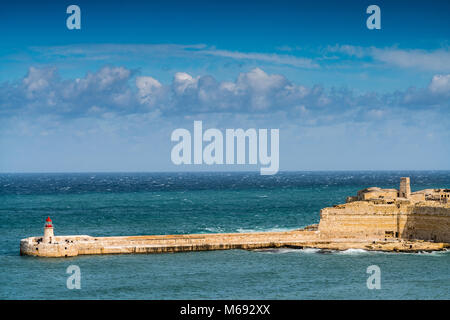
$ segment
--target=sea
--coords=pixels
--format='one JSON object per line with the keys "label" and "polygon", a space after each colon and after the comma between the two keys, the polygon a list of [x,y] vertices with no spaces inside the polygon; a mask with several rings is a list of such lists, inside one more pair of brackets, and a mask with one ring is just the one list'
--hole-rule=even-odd
{"label": "sea", "polygon": [[[0,299],[450,299],[450,252],[412,253],[391,253],[369,252],[363,250],[331,251],[304,249],[233,250],[155,254],[77,256],[69,258],[46,258],[19,256],[19,243],[22,238],[42,235],[45,220],[49,215],[53,221],[56,235],[124,236],[131,235],[274,231],[294,230],[319,222],[321,208],[345,202],[345,198],[366,187],[398,188],[399,177],[411,176],[412,191],[436,187],[450,187],[450,171],[316,171],[312,172],[281,172],[272,176],[262,176],[257,172],[135,173],[54,173],[0,174]],[[367,285],[372,279],[371,265],[379,268],[379,289]],[[79,288],[68,285],[72,280],[71,265],[79,268]]]}

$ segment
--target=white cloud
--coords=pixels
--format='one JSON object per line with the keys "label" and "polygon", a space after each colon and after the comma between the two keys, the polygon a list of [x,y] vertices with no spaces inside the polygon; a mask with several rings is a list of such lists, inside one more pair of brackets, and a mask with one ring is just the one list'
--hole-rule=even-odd
{"label": "white cloud", "polygon": [[154,97],[158,95],[159,92],[162,87],[161,83],[157,80],[151,77],[147,76],[139,76],[141,77],[137,77],[135,81],[140,101],[142,103],[152,104],[154,101]]}
{"label": "white cloud", "polygon": [[[293,82],[281,74],[268,73],[259,67],[240,74],[232,81],[221,81],[209,75],[199,76],[178,71],[169,83],[165,83],[147,74],[135,76],[131,70],[123,67],[106,67],[89,73],[78,79],[62,79],[55,69],[32,68],[20,81],[0,83],[0,133],[2,148],[8,151],[0,170],[43,170],[34,159],[40,158],[47,168],[66,170],[137,169],[133,161],[144,158],[147,164],[138,168],[161,169],[157,164],[168,162],[170,150],[170,131],[175,128],[191,126],[193,120],[204,120],[205,125],[218,128],[279,128],[282,132],[284,159],[292,162],[292,168],[305,168],[304,160],[310,158],[311,168],[348,168],[349,163],[375,168],[380,160],[387,163],[383,168],[391,168],[392,159],[399,159],[400,166],[416,158],[417,150],[422,150],[421,154],[440,153],[437,159],[448,159],[448,148],[444,148],[449,134],[450,120],[446,115],[450,106],[449,74],[437,74],[431,78],[428,86],[389,93],[358,93],[350,89],[326,88],[320,85],[304,86]],[[344,155],[338,159],[341,165],[335,163],[339,152]],[[431,145],[429,136],[437,137]],[[424,156],[424,163],[430,160]],[[447,165],[444,160],[440,166]],[[386,158],[386,152],[392,156]],[[66,166],[60,166],[65,160]]]}
{"label": "white cloud", "polygon": [[[381,48],[373,47],[364,47],[345,44],[341,45],[329,46],[323,50],[318,49],[302,50],[286,46],[278,48],[277,52],[272,53],[260,52],[248,52],[224,50],[202,44],[187,45],[173,44],[81,44],[75,45],[44,47],[32,47],[31,50],[54,63],[64,63],[69,57],[75,61],[107,60],[122,64],[130,60],[135,61],[146,61],[150,55],[157,61],[170,58],[185,59],[199,59],[203,65],[206,61],[216,63],[219,58],[226,61],[234,60],[240,63],[249,63],[253,65],[289,67],[304,69],[333,69],[337,68],[373,65],[386,65],[392,67],[421,71],[444,72],[450,72],[450,51],[448,47],[433,50],[403,49],[392,47]],[[352,58],[345,60],[345,56]],[[328,56],[327,53],[334,53]]]}
{"label": "white cloud", "polygon": [[434,75],[429,85],[429,90],[434,93],[444,93],[449,94],[450,92],[450,74],[446,74],[448,75]]}
{"label": "white cloud", "polygon": [[88,73],[85,78],[80,79],[76,79],[75,85],[73,87],[74,90],[81,91],[90,89],[95,88],[101,91],[105,90],[109,90],[114,87],[121,86],[129,79],[131,75],[131,71],[123,67],[107,67],[102,68],[98,71],[94,73]]}
{"label": "white cloud", "polygon": [[51,81],[55,75],[55,68],[45,68],[39,69],[31,66],[27,75],[22,82],[25,88],[25,92],[27,97],[31,99],[37,94],[48,88]]}
{"label": "white cloud", "polygon": [[340,53],[358,58],[370,57],[375,61],[402,68],[415,68],[421,70],[440,72],[450,71],[450,53],[449,48],[444,48],[433,50],[404,49],[394,48],[387,48],[365,47],[346,45],[337,45],[327,47],[327,52]]}
{"label": "white cloud", "polygon": [[[90,61],[95,60],[106,60],[110,61],[117,58],[123,61],[130,57],[136,58],[151,55],[163,57],[197,57],[203,59],[207,56],[222,57],[237,60],[252,60],[260,63],[264,62],[274,64],[281,64],[300,68],[313,69],[321,67],[314,60],[308,57],[301,57],[287,54],[269,53],[247,52],[233,51],[216,49],[215,47],[202,44],[185,45],[181,44],[82,44],[77,45],[54,46],[44,47],[31,47],[30,49],[39,54],[52,59],[53,62],[57,61],[63,57],[69,56],[74,59]],[[292,48],[288,51],[298,51],[299,48]]]}
{"label": "white cloud", "polygon": [[404,91],[382,94],[374,92],[358,94],[351,90],[333,88],[326,90],[323,86],[317,85],[309,87],[293,83],[281,74],[269,74],[259,67],[239,74],[235,81],[219,81],[210,75],[194,76],[184,72],[176,72],[171,83],[165,84],[148,75],[133,77],[133,71],[123,67],[105,67],[78,79],[61,79],[55,69],[39,69],[32,67],[23,79],[17,83],[5,83],[0,86],[0,118],[8,118],[19,115],[32,117],[44,115],[58,116],[63,119],[90,117],[107,118],[146,113],[151,109],[154,116],[167,119],[171,118],[198,117],[209,114],[238,116],[243,115],[256,119],[265,119],[270,122],[275,114],[280,120],[283,116],[287,122],[294,121],[308,125],[321,125],[327,123],[347,121],[369,121],[398,114],[405,114],[402,110],[417,110],[417,109],[442,111],[448,109],[450,90],[450,75],[435,75],[426,88],[410,88]]}
{"label": "white cloud", "polygon": [[446,71],[450,70],[450,51],[441,49],[433,51],[417,50],[386,49],[385,49],[371,48],[371,56],[376,60],[404,68],[418,68],[423,70],[438,71]]}
{"label": "white cloud", "polygon": [[197,87],[198,77],[197,78],[193,78],[192,76],[187,73],[183,72],[178,72],[174,74],[173,87],[176,93],[179,94],[183,94],[187,88],[195,89]]}
{"label": "white cloud", "polygon": [[312,69],[319,68],[319,65],[309,58],[299,57],[291,55],[281,54],[257,53],[248,53],[236,51],[210,49],[208,50],[200,50],[199,53],[216,56],[231,58],[240,60],[244,59],[249,60],[254,60],[260,62],[266,62],[279,64],[283,64],[292,66],[302,68]]}

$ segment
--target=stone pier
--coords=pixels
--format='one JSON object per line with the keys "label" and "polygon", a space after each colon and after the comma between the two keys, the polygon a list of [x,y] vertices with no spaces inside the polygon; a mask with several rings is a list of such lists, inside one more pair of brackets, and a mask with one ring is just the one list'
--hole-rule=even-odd
{"label": "stone pier", "polygon": [[237,249],[242,249],[246,250],[272,248],[315,248],[331,250],[359,249],[381,251],[409,252],[444,250],[450,246],[445,243],[438,243],[423,241],[388,239],[384,240],[350,239],[338,238],[322,239],[317,231],[299,230],[284,232],[237,233],[221,234],[160,235],[150,236],[98,237],[85,235],[71,236],[56,236],[52,243],[44,243],[37,237],[32,237],[21,240],[20,247],[20,254],[47,257],[71,257],[79,255],[100,254],[118,254],[159,253]]}
{"label": "stone pier", "polygon": [[47,257],[71,257],[79,255],[98,254],[157,253],[236,249],[256,249],[290,247],[299,248],[316,248],[330,250],[360,249],[380,251],[409,252],[446,250],[450,247],[450,189],[427,189],[411,193],[409,178],[401,178],[400,189],[384,189],[372,187],[359,191],[356,196],[347,197],[347,203],[322,209],[320,223],[302,229],[284,232],[227,233],[221,234],[153,235],[144,236],[96,237],[86,235],[64,236],[55,236],[51,219],[47,217],[43,237],[30,237],[20,241],[20,254]]}

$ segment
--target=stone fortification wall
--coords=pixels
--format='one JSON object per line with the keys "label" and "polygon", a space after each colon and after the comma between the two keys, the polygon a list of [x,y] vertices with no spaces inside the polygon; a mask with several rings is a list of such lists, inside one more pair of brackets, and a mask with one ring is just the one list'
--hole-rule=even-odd
{"label": "stone fortification wall", "polygon": [[373,240],[389,238],[428,240],[440,242],[450,242],[450,206],[441,206],[434,204],[410,204],[399,202],[395,202],[391,204],[378,204],[368,201],[357,201],[322,209],[321,212],[321,218],[318,229],[321,237],[326,238],[356,238]]}

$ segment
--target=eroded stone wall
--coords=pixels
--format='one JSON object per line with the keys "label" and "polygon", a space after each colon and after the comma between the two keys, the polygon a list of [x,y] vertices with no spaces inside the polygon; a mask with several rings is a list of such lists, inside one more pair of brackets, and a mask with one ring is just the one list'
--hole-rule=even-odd
{"label": "eroded stone wall", "polygon": [[427,240],[446,242],[450,242],[450,206],[440,206],[433,204],[423,204],[423,205],[395,203],[391,204],[376,204],[366,201],[357,201],[329,208],[325,208],[321,210],[321,218],[318,229],[322,238],[345,238],[378,239],[393,238]]}

